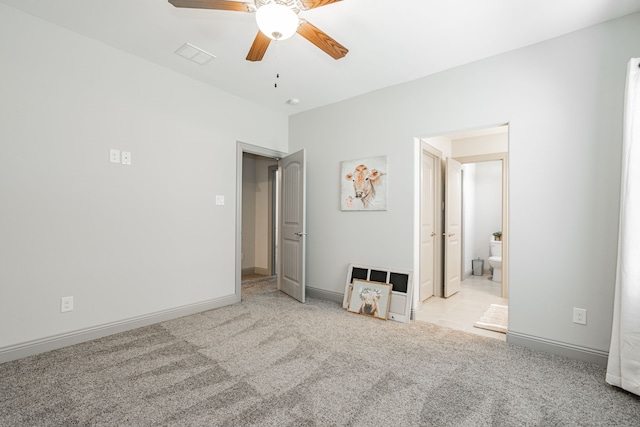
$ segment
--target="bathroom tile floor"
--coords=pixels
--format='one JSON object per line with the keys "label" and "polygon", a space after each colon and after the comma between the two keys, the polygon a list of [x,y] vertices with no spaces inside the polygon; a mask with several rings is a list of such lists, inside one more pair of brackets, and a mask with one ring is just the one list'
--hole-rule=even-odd
{"label": "bathroom tile floor", "polygon": [[429,322],[459,330],[506,341],[506,334],[478,328],[473,326],[490,304],[508,305],[508,300],[500,297],[502,284],[489,280],[490,275],[486,274],[482,276],[471,276],[461,282],[461,291],[447,298],[432,297],[423,302],[416,312],[415,320]]}

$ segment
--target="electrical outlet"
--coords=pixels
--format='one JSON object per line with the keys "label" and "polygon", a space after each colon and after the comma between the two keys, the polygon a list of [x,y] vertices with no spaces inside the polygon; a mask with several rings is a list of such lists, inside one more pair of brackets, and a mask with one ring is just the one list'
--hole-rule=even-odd
{"label": "electrical outlet", "polygon": [[61,300],[61,304],[60,311],[63,312],[73,311],[73,296],[70,296],[66,297],[62,297]]}
{"label": "electrical outlet", "polygon": [[575,308],[574,306],[573,311],[573,323],[579,324],[586,325],[587,321],[587,310],[582,308]]}
{"label": "electrical outlet", "polygon": [[120,163],[121,156],[120,154],[120,150],[114,149],[110,149],[110,162],[113,163]]}
{"label": "electrical outlet", "polygon": [[123,151],[121,153],[121,163],[125,165],[130,165],[131,163],[131,152]]}

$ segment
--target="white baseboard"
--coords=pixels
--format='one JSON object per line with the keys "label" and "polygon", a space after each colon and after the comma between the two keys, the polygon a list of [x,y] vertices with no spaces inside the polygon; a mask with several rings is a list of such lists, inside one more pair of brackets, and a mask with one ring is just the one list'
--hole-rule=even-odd
{"label": "white baseboard", "polygon": [[306,295],[313,298],[335,302],[339,302],[342,306],[344,296],[343,293],[328,291],[322,289],[306,286]]}
{"label": "white baseboard", "polygon": [[0,348],[0,363],[11,361],[87,341],[157,323],[170,320],[236,303],[236,295],[231,295],[224,297],[165,310],[158,312],[118,321],[57,335]]}
{"label": "white baseboard", "polygon": [[562,356],[595,364],[607,367],[608,352],[600,350],[592,349],[561,342],[546,339],[510,331],[507,331],[507,342],[513,344],[548,353]]}

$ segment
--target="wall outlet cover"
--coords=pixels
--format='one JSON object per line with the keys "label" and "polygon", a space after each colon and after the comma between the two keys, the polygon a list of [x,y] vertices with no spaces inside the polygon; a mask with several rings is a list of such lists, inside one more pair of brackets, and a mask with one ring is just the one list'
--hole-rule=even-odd
{"label": "wall outlet cover", "polygon": [[62,297],[60,303],[61,303],[60,310],[62,312],[66,312],[73,311],[73,296],[69,296],[67,297]]}
{"label": "wall outlet cover", "polygon": [[587,319],[587,310],[582,308],[578,308],[574,307],[573,310],[573,323],[579,324],[586,325]]}
{"label": "wall outlet cover", "polygon": [[110,149],[110,162],[113,163],[120,163],[120,157],[121,159],[120,150],[114,149]]}

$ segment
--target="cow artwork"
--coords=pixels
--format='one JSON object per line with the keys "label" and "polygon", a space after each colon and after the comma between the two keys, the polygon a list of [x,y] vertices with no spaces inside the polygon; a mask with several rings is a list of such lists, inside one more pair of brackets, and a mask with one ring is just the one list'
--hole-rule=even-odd
{"label": "cow artwork", "polygon": [[380,291],[369,288],[365,288],[361,290],[359,295],[362,302],[359,312],[361,314],[371,315],[372,316],[379,317],[380,314],[378,304],[379,300],[383,297]]}
{"label": "cow artwork", "polygon": [[386,210],[386,157],[375,158],[343,162],[341,172],[343,181],[341,199],[341,210]]}
{"label": "cow artwork", "polygon": [[380,319],[387,320],[389,312],[392,286],[386,283],[376,282],[358,279],[354,279],[350,290],[348,311],[359,314]]}

